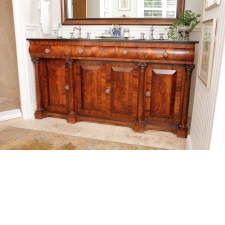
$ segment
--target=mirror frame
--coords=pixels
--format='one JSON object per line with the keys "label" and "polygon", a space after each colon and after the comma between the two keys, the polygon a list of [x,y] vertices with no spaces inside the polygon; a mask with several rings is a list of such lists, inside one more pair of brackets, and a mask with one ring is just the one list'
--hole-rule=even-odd
{"label": "mirror frame", "polygon": [[171,19],[161,18],[163,19],[158,19],[138,18],[111,18],[104,19],[106,18],[101,18],[73,19],[68,19],[66,16],[66,0],[61,0],[61,15],[62,25],[109,25],[113,24],[130,25],[171,25],[174,21],[178,19],[180,13],[184,12],[185,0],[178,0],[177,17],[178,18]]}

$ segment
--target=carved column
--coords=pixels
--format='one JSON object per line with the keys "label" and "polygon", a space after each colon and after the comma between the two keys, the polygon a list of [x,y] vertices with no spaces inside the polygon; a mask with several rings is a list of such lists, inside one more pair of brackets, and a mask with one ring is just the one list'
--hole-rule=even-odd
{"label": "carved column", "polygon": [[74,85],[75,85],[74,78],[74,70],[73,72],[74,65],[74,61],[71,59],[66,59],[65,61],[68,67],[69,71],[69,113],[67,118],[67,122],[69,123],[73,123],[77,122],[75,120],[76,112],[75,114],[74,97],[74,90],[75,92]]}
{"label": "carved column", "polygon": [[31,60],[33,61],[35,68],[35,73],[36,89],[36,93],[37,105],[37,109],[35,113],[35,118],[38,119],[43,119],[45,117],[43,113],[44,111],[44,109],[42,107],[42,102],[41,104],[42,96],[42,92],[41,88],[42,89],[40,77],[41,77],[39,73],[40,71],[40,61],[42,61],[38,58],[35,58]]}
{"label": "carved column", "polygon": [[144,63],[139,63],[138,65],[140,69],[139,77],[139,81],[138,98],[137,115],[137,123],[135,125],[135,131],[140,132],[144,132],[143,114],[144,112],[144,89],[145,73],[147,65],[147,63],[143,62]]}
{"label": "carved column", "polygon": [[190,94],[191,76],[193,71],[195,67],[195,65],[186,65],[186,69],[185,84],[184,91],[183,102],[182,109],[181,124],[179,126],[180,128],[177,133],[177,136],[180,137],[186,138],[187,136],[187,130],[188,132],[187,123],[188,114],[189,98]]}

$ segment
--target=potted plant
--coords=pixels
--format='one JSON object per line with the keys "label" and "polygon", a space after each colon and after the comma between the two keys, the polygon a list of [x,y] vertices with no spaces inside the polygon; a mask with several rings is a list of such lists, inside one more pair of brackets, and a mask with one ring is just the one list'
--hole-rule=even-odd
{"label": "potted plant", "polygon": [[168,32],[167,34],[169,39],[176,40],[179,38],[176,35],[176,31],[178,31],[179,36],[180,34],[180,39],[184,40],[188,40],[189,34],[195,27],[196,25],[200,23],[200,21],[198,20],[201,15],[202,14],[197,14],[197,15],[190,10],[186,10],[185,12],[180,14],[178,20],[174,21],[171,27],[167,28]]}

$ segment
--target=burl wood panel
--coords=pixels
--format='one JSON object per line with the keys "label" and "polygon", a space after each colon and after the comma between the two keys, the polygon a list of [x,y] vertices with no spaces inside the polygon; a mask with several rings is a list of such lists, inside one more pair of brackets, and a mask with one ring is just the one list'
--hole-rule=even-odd
{"label": "burl wood panel", "polygon": [[107,65],[109,66],[108,71],[110,71],[111,87],[110,96],[111,94],[111,105],[110,109],[112,118],[123,119],[130,119],[134,120],[136,119],[137,111],[137,106],[138,84],[138,74],[139,72],[137,64],[131,63],[108,63]]}
{"label": "burl wood panel", "polygon": [[42,91],[43,95],[42,104],[44,109],[52,112],[56,112],[66,114],[69,112],[69,93],[65,88],[69,83],[68,70],[65,66],[65,60],[57,59],[47,59],[49,60],[44,60],[41,62],[42,86]]}
{"label": "burl wood panel", "polygon": [[86,115],[103,116],[108,116],[106,112],[106,105],[105,103],[106,99],[106,95],[105,91],[106,87],[106,82],[105,63],[100,62],[86,61],[78,61],[77,64],[77,84],[78,94],[77,92],[78,98],[78,113],[80,113]]}
{"label": "burl wood panel", "polygon": [[164,65],[160,65],[154,64],[156,65],[150,65],[147,70],[146,83],[146,92],[150,92],[150,97],[145,96],[145,120],[155,122],[161,122],[174,123],[179,124],[180,120],[181,104],[182,86],[182,82],[184,78],[184,69],[182,66]]}

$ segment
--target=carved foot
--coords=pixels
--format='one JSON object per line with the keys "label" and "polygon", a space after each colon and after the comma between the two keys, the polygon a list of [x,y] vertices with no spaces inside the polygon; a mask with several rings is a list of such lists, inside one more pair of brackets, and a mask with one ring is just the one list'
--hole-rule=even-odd
{"label": "carved foot", "polygon": [[136,123],[134,129],[135,132],[138,132],[143,133],[145,131],[145,127],[143,123]]}
{"label": "carved foot", "polygon": [[187,128],[180,128],[177,132],[177,137],[186,138],[187,138],[187,134],[188,130]]}
{"label": "carved foot", "polygon": [[35,114],[33,115],[35,115],[35,119],[42,119],[46,117],[46,113],[45,113],[44,109],[40,110],[36,110]]}

